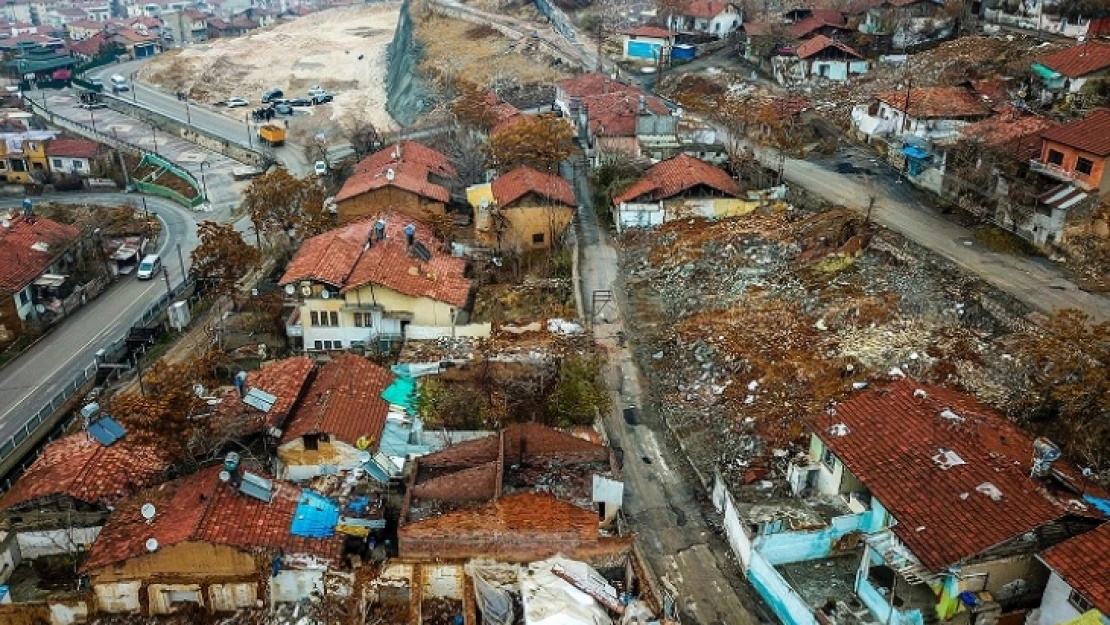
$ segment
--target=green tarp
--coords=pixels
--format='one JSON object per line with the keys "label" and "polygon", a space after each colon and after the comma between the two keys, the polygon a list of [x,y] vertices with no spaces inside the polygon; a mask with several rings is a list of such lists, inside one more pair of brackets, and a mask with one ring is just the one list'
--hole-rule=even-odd
{"label": "green tarp", "polygon": [[384,390],[381,395],[383,399],[391,404],[403,407],[407,413],[413,414],[416,382],[414,378],[403,376],[398,376],[391,385]]}

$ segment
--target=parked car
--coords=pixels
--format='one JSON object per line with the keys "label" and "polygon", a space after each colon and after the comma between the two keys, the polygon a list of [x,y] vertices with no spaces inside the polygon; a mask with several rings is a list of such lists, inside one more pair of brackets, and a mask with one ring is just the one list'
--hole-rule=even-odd
{"label": "parked car", "polygon": [[293,107],[309,107],[313,104],[311,100],[307,98],[296,98],[288,101],[287,104]]}
{"label": "parked car", "polygon": [[151,254],[144,257],[140,263],[136,275],[139,280],[148,280],[154,278],[158,273],[161,268],[161,263],[160,256],[156,254]]}
{"label": "parked car", "polygon": [[243,98],[237,97],[233,97],[225,100],[225,105],[230,108],[234,108],[243,107],[249,106],[250,102]]}
{"label": "parked car", "polygon": [[333,95],[329,93],[323,92],[325,93],[317,93],[311,97],[313,104],[318,105],[333,101]]}
{"label": "parked car", "polygon": [[329,169],[327,163],[322,160],[317,160],[314,165],[314,170],[317,176],[323,176],[327,175]]}
{"label": "parked car", "polygon": [[326,91],[318,85],[313,85],[315,86],[310,87],[307,92],[310,97],[314,96],[318,94],[326,93]]}
{"label": "parked car", "polygon": [[264,92],[261,98],[261,103],[269,103],[283,97],[283,91],[279,89],[274,88]]}
{"label": "parked car", "polygon": [[275,104],[273,108],[277,113],[285,115],[291,115],[294,113],[293,109],[289,104],[285,103],[279,103]]}

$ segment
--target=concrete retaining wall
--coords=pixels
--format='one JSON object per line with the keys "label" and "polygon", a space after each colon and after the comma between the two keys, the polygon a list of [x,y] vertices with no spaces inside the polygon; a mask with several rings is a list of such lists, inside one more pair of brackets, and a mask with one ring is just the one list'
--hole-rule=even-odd
{"label": "concrete retaining wall", "polygon": [[168,133],[242,163],[257,167],[264,165],[265,158],[260,152],[227,140],[214,134],[192,127],[165,115],[142,107],[121,98],[105,94],[102,99],[108,108],[152,125],[158,130]]}

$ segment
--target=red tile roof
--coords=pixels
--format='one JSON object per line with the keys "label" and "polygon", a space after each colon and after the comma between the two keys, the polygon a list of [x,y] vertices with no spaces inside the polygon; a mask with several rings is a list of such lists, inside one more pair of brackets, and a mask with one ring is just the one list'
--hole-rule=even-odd
{"label": "red tile roof", "polygon": [[682,9],[680,14],[683,15],[707,19],[715,17],[725,10],[731,3],[718,0],[692,0]]}
{"label": "red tile roof", "polygon": [[843,18],[837,21],[829,22],[819,17],[809,17],[790,25],[787,29],[788,34],[795,39],[800,39],[805,37],[817,30],[824,27],[828,27],[845,30],[849,30],[845,24]]}
{"label": "red tile roof", "polygon": [[[911,89],[909,95],[909,116],[916,119],[947,118],[984,117],[989,113],[989,107],[978,95],[967,89],[959,87],[928,87]],[[906,90],[878,93],[875,98],[886,103],[898,111],[906,112],[906,101],[907,95]]]}
{"label": "red tile roof", "polygon": [[208,421],[212,428],[223,430],[237,437],[262,432],[272,427],[282,428],[294,404],[300,397],[314,368],[314,361],[304,355],[276,361],[248,374],[244,390],[258,389],[275,396],[276,401],[268,412],[263,412],[243,402],[236,391],[225,395]]}
{"label": "red tile roof", "polygon": [[[302,490],[289,483],[274,481],[270,503],[242,494],[232,485],[219,480],[220,464],[199,470],[193,474],[140,493],[118,507],[111,516],[91,548],[83,569],[89,571],[145,555],[147,539],[156,538],[160,549],[184,542],[203,542],[231,547],[252,553],[268,553],[280,550],[287,554],[310,554],[334,560],[341,555],[342,537],[312,539],[291,535],[290,530]],[[141,515],[143,503],[151,503],[157,509],[154,518],[149,524]]]}
{"label": "red tile roof", "polygon": [[527,166],[520,166],[496,178],[491,185],[491,191],[500,208],[506,208],[519,199],[530,193],[534,193],[552,201],[560,202],[569,206],[576,206],[575,196],[568,182],[562,177],[546,173]]}
{"label": "red tile roof", "polygon": [[829,48],[834,48],[840,50],[846,54],[862,59],[864,57],[850,47],[842,43],[833,40],[823,35],[818,35],[800,44],[796,51],[796,56],[801,59],[805,59],[813,56]]}
{"label": "red tile roof", "polygon": [[961,127],[959,131],[962,135],[980,141],[987,146],[1008,151],[1014,154],[1021,160],[1029,160],[1039,155],[1041,151],[1041,140],[1040,133],[1058,124],[1047,118],[1034,115],[1024,115],[1015,109],[1010,109],[990,118]]}
{"label": "red tile roof", "polygon": [[656,115],[670,115],[670,110],[661,99],[638,91],[621,91],[582,97],[581,104],[586,108],[587,120],[591,131],[600,136],[619,137],[623,136],[631,137],[636,135],[636,119],[640,115],[641,99],[646,106],[648,111]]}
{"label": "red tile roof", "polygon": [[358,167],[354,174],[347,179],[335,198],[338,203],[387,186],[399,188],[424,197],[446,203],[450,198],[449,190],[428,180],[429,169],[412,162],[395,162],[376,170]]}
{"label": "red tile roof", "polygon": [[411,140],[402,140],[366,157],[356,166],[355,173],[369,172],[378,172],[398,162],[414,163],[423,167],[433,174],[445,178],[454,178],[457,174],[455,168],[447,156],[433,149]]}
{"label": "red tile roof", "polygon": [[94,158],[99,150],[99,144],[93,141],[77,139],[55,139],[48,142],[46,148],[46,152],[48,156],[60,156],[65,157],[90,159]]}
{"label": "red tile roof", "polygon": [[750,37],[765,36],[771,33],[776,28],[780,26],[780,24],[769,22],[745,22],[743,25],[743,29],[746,35]]}
{"label": "red tile roof", "polygon": [[1110,522],[1088,532],[1072,538],[1044,552],[1040,558],[1073,589],[1089,601],[1097,609],[1104,614],[1110,614]]}
{"label": "red tile roof", "polygon": [[373,441],[371,450],[377,449],[390,405],[380,395],[393,382],[393,375],[387,370],[359,356],[352,354],[342,354],[323,365],[295,408],[282,437],[283,444],[306,434],[325,433],[353,446],[361,436]]}
{"label": "red tile roof", "polygon": [[1110,68],[1110,43],[1099,41],[1089,41],[1074,47],[1059,51],[1039,60],[1039,64],[1058,72],[1070,78],[1078,78],[1093,73]]}
{"label": "red tile roof", "polygon": [[558,81],[556,84],[559,89],[563,91],[567,98],[578,98],[620,91],[641,92],[638,88],[620,82],[603,73],[594,72]]}
{"label": "red tile roof", "polygon": [[[1048,497],[1043,485],[1029,476],[1033,453],[1033,438],[1001,415],[966,394],[903,379],[884,388],[864,391],[811,420],[814,432],[898,522],[891,530],[930,571],[938,571],[1060,518],[1070,510],[1082,514],[1086,506]],[[943,469],[934,458],[946,452],[956,454],[962,463]],[[1073,466],[1058,460],[1053,469],[1078,475]],[[997,501],[981,491],[991,485],[1002,493]]]}
{"label": "red tile roof", "polygon": [[41,498],[61,495],[92,504],[111,505],[141,489],[162,481],[167,462],[160,450],[154,447],[133,442],[126,437],[106,448],[83,431],[57,440],[47,445],[31,465],[0,500],[0,509],[6,509]]}
{"label": "red tile roof", "polygon": [[442,537],[447,541],[464,540],[469,537],[496,535],[510,535],[518,540],[529,537],[542,537],[556,535],[583,540],[597,539],[599,524],[597,514],[560,500],[548,493],[523,492],[502,497],[477,507],[451,512],[419,521],[405,523],[399,531],[405,536],[415,538],[426,536],[435,538]]}
{"label": "red tile roof", "polygon": [[1044,131],[1041,136],[1046,140],[1052,141],[1099,156],[1110,156],[1110,110],[1104,109],[1098,109],[1090,113],[1082,119]]}
{"label": "red tile roof", "polygon": [[102,45],[107,42],[107,37],[102,31],[94,35],[83,40],[70,43],[71,50],[81,56],[88,57],[95,56],[99,51]]}
{"label": "red tile roof", "polygon": [[1009,98],[1008,90],[1009,84],[1006,79],[984,79],[982,80],[969,80],[968,84],[974,92],[984,97],[996,106],[1005,104]]}
{"label": "red tile roof", "polygon": [[623,34],[635,37],[659,38],[664,39],[669,38],[675,34],[671,31],[663,27],[647,25],[642,25],[626,30]]}
{"label": "red tile roof", "polygon": [[810,10],[810,17],[816,18],[827,24],[834,25],[845,25],[847,21],[844,15],[840,11],[833,9],[828,9],[814,8]]}
{"label": "red tile roof", "polygon": [[60,223],[46,218],[17,216],[8,220],[8,228],[0,227],[0,288],[13,293],[17,292],[45,271],[80,236],[80,230],[76,226]]}
{"label": "red tile roof", "polygon": [[691,156],[683,154],[660,162],[649,168],[642,178],[613,200],[614,204],[633,201],[657,201],[671,197],[696,186],[703,185],[738,198],[742,191],[737,183],[724,170]]}
{"label": "red tile roof", "polygon": [[[346,291],[368,284],[378,284],[413,297],[426,297],[460,307],[466,304],[472,283],[464,277],[466,265],[465,260],[443,253],[444,244],[436,238],[428,226],[405,215],[384,213],[356,221],[307,240],[289,264],[279,284],[284,285],[303,280],[321,281]],[[406,244],[404,230],[409,223],[416,227],[415,240],[423,245],[432,255],[432,260],[425,262],[411,255]],[[366,246],[379,218],[386,223],[385,239]]]}
{"label": "red tile roof", "polygon": [[121,27],[114,34],[115,36],[120,37],[132,43],[143,43],[156,42],[158,37],[148,34],[145,35],[134,30],[134,29],[127,27]]}

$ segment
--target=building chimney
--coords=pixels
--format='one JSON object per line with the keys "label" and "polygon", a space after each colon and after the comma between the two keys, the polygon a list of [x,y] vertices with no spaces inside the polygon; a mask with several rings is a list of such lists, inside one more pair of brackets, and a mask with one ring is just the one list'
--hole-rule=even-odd
{"label": "building chimney", "polygon": [[239,471],[240,463],[240,455],[233,451],[228,453],[225,457],[223,465],[224,470],[229,474],[231,483],[237,487],[241,482],[241,476]]}
{"label": "building chimney", "polygon": [[1033,464],[1031,474],[1032,477],[1046,477],[1050,475],[1052,464],[1061,457],[1061,452],[1058,446],[1048,439],[1044,437],[1037,437],[1033,443]]}
{"label": "building chimney", "polygon": [[605,78],[603,84],[603,94],[609,94],[611,80],[609,78]]}
{"label": "building chimney", "polygon": [[375,224],[374,229],[374,240],[379,242],[385,239],[385,233],[386,223],[384,219],[378,219]]}
{"label": "building chimney", "polygon": [[404,231],[407,246],[411,248],[415,241],[416,228],[414,224],[410,223],[405,226]]}

